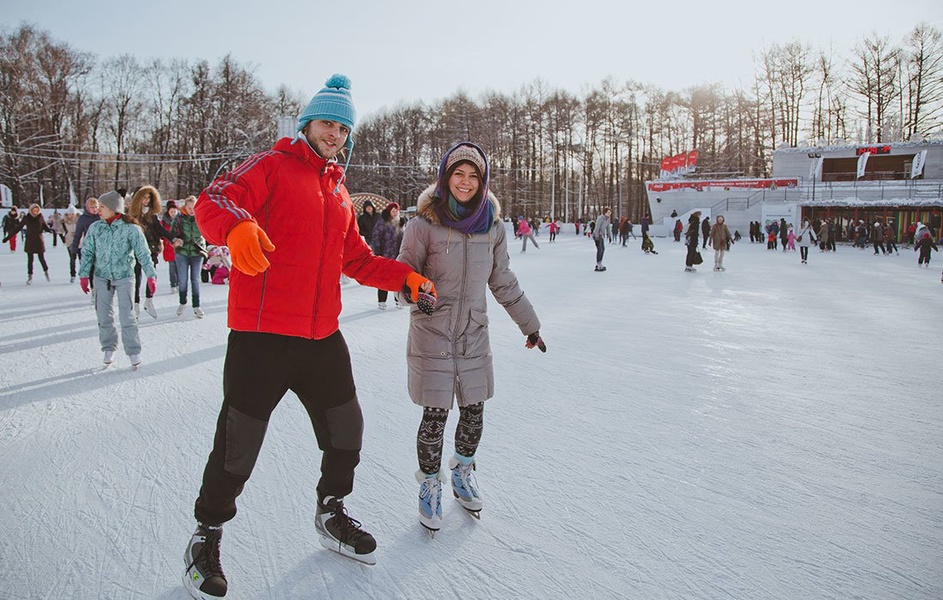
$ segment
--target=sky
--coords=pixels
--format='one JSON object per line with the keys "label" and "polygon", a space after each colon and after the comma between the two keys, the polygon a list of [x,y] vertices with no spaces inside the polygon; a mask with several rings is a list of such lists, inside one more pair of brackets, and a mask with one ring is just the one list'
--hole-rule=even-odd
{"label": "sky", "polygon": [[[289,392],[273,413],[258,462],[223,536],[221,559],[233,599],[307,600],[313,598],[407,600],[437,598],[516,599],[938,600],[943,597],[943,404],[940,392],[939,324],[943,322],[939,253],[925,270],[909,248],[887,257],[839,244],[837,253],[812,252],[806,266],[796,252],[767,251],[764,244],[737,243],[725,257],[726,272],[711,272],[709,247],[698,273],[684,273],[684,246],[656,236],[656,255],[642,254],[638,240],[606,247],[604,273],[594,273],[595,245],[567,225],[552,245],[544,232],[522,255],[518,240],[510,245],[511,266],[539,316],[547,353],[524,349],[524,337],[501,306],[489,299],[489,331],[495,366],[495,397],[486,403],[476,477],[485,502],[479,522],[466,515],[445,491],[442,528],[433,541],[418,523],[415,438],[422,412],[406,392],[407,310],[378,310],[376,290],[353,283],[344,285],[340,327],[348,345],[365,422],[363,451],[346,507],[377,538],[376,566],[368,567],[322,548],[315,533],[313,505],[320,453],[301,403]],[[51,282],[40,276],[26,287],[26,255],[0,249],[0,597],[12,600],[47,598],[182,600],[183,551],[194,526],[193,507],[221,402],[228,286],[201,285],[202,319],[175,315],[177,296],[169,292],[166,264],[158,264],[157,320],[141,313],[142,365],[134,372],[120,349],[113,367],[102,372],[95,313],[77,283],[69,284],[67,252],[45,236]],[[446,425],[445,456],[452,455],[455,410]]]}
{"label": "sky", "polygon": [[771,44],[800,40],[847,56],[857,40],[873,31],[899,40],[920,21],[943,27],[943,4],[935,0],[836,0],[799,0],[770,4],[738,0],[657,2],[482,0],[468,4],[427,0],[325,2],[306,0],[275,0],[244,7],[222,0],[153,2],[2,0],[2,25],[11,28],[26,20],[50,32],[54,38],[104,58],[128,52],[140,57],[204,58],[214,63],[229,52],[242,64],[251,65],[269,91],[284,83],[309,99],[334,71],[351,77],[354,97],[362,117],[404,103],[433,102],[462,90],[474,96],[490,91],[512,93],[540,78],[550,89],[564,89],[577,94],[611,76],[618,81],[634,80],[678,91],[697,84],[718,82],[732,87],[752,81],[754,54]]}

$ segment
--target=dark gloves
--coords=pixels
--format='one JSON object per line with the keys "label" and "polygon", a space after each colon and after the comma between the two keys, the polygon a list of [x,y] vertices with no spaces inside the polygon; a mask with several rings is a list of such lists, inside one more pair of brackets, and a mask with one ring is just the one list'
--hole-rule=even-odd
{"label": "dark gloves", "polygon": [[526,340],[525,345],[528,349],[533,349],[531,348],[537,347],[542,352],[546,354],[547,348],[538,331],[528,335]]}

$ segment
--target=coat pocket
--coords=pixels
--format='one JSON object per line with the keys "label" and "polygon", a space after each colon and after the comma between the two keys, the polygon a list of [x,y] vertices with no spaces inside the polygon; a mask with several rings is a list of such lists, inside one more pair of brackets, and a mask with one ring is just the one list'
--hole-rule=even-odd
{"label": "coat pocket", "polygon": [[439,307],[432,315],[426,315],[417,310],[411,314],[411,321],[408,335],[407,352],[408,356],[423,356],[441,358],[451,356],[452,348],[449,326],[450,322],[450,311],[448,306]]}
{"label": "coat pocket", "polygon": [[469,318],[464,332],[462,342],[462,354],[467,357],[485,356],[490,354],[490,345],[488,329],[489,320],[486,312],[472,307],[469,313]]}

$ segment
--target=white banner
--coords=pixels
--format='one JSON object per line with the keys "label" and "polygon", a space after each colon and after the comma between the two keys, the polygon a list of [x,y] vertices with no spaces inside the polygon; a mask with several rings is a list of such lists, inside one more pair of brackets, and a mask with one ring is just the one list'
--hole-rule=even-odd
{"label": "white banner", "polygon": [[859,156],[857,167],[857,179],[863,177],[865,173],[866,165],[870,152],[865,152]]}
{"label": "white banner", "polygon": [[6,185],[0,184],[0,206],[5,208],[9,208],[13,206],[13,199],[12,190],[8,187]]}
{"label": "white banner", "polygon": [[913,160],[910,178],[914,179],[921,175],[924,167],[927,153],[927,149],[925,149],[915,155]]}
{"label": "white banner", "polygon": [[78,207],[78,201],[72,185],[70,181],[69,186],[69,202],[70,206],[74,206]]}
{"label": "white banner", "polygon": [[812,164],[810,165],[809,180],[821,180],[822,166],[824,161],[824,157],[812,158]]}

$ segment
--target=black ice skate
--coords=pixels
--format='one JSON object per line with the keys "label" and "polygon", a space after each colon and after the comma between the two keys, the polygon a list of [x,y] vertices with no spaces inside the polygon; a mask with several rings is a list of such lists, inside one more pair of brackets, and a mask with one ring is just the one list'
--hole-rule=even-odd
{"label": "black ice skate", "polygon": [[225,597],[228,585],[220,563],[220,544],[222,533],[222,527],[212,527],[199,524],[186,549],[184,559],[187,568],[183,578],[184,586],[191,597],[197,600],[215,600]]}
{"label": "black ice skate", "polygon": [[372,535],[361,529],[361,523],[348,515],[342,499],[328,496],[318,503],[316,513],[316,528],[320,536],[320,542],[323,547],[369,565],[377,564],[374,554],[376,542]]}

